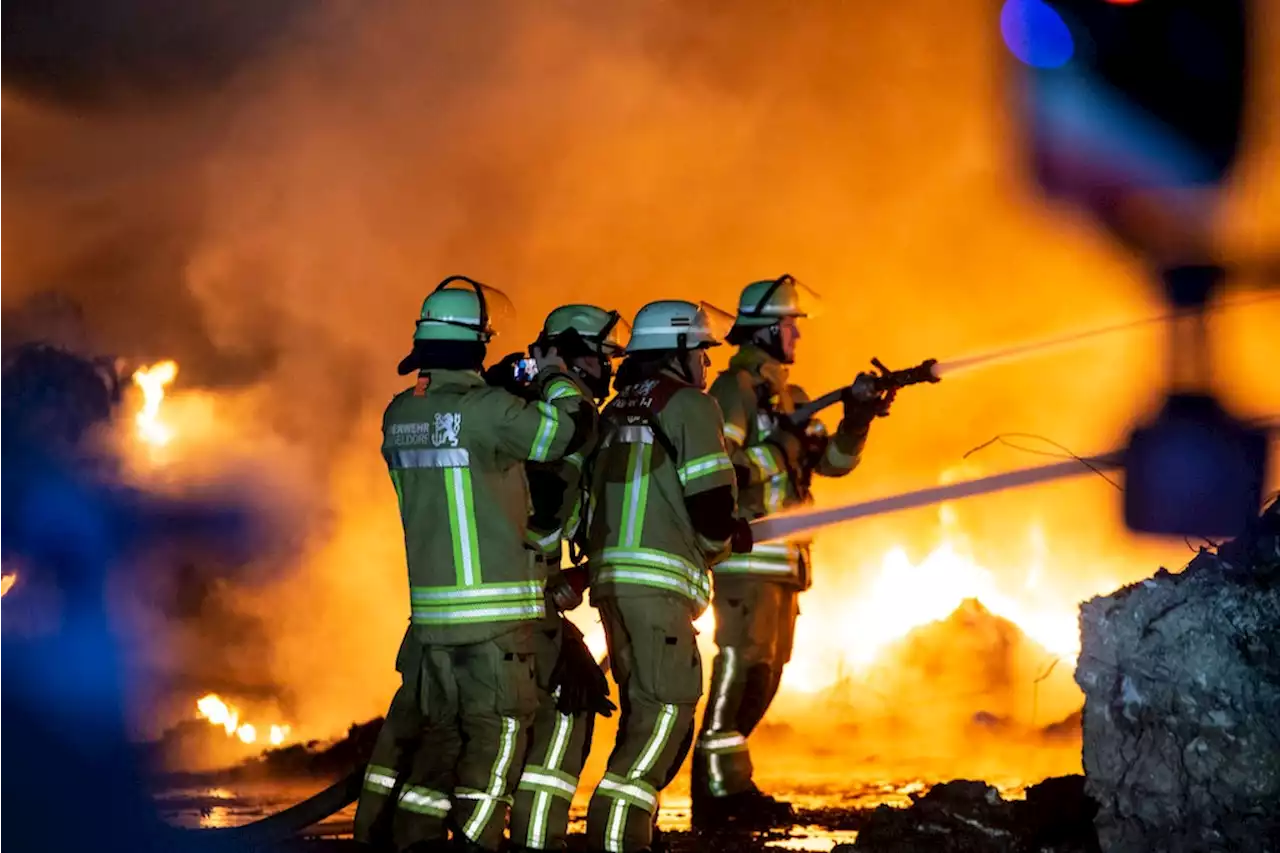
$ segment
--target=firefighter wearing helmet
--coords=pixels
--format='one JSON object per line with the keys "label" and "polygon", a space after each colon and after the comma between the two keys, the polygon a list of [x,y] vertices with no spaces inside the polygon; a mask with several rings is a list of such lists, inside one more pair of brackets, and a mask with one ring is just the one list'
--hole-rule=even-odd
{"label": "firefighter wearing helmet", "polygon": [[[807,540],[756,544],[749,554],[734,554],[716,567],[714,606],[718,654],[713,666],[710,694],[693,753],[693,817],[697,826],[771,824],[791,818],[791,808],[755,787],[747,739],[770,706],[791,653],[798,594],[810,586],[810,560]],[[796,428],[784,416],[809,399],[802,389],[787,380],[800,334],[798,320],[807,317],[817,298],[792,276],[754,282],[742,290],[737,317],[727,339],[739,349],[709,389],[724,415],[723,436],[738,474],[740,519],[756,519],[809,501],[809,481],[814,474],[833,477],[846,475],[857,465],[873,418],[888,411],[886,402],[846,400],[842,421],[830,436],[818,420]]]}
{"label": "firefighter wearing helmet", "polygon": [[416,375],[415,385],[394,397],[383,416],[383,450],[403,521],[412,618],[395,663],[402,679],[374,748],[355,818],[356,840],[401,849],[433,849],[446,843],[451,828],[455,846],[465,850],[498,850],[537,704],[534,634],[545,613],[545,576],[525,545],[529,494],[523,466],[527,462],[551,462],[575,453],[594,436],[595,410],[551,390],[572,379],[562,361],[550,355],[542,360],[532,402],[485,383],[480,371],[493,330],[491,314],[510,303],[499,293],[461,275],[442,282],[423,302],[412,351],[400,364],[399,373]]}
{"label": "firefighter wearing helmet", "polygon": [[[528,544],[547,577],[547,615],[534,634],[538,682],[538,703],[511,812],[510,833],[513,851],[564,850],[572,800],[590,748],[596,713],[612,715],[607,678],[587,647],[578,628],[561,614],[580,605],[588,576],[579,543],[581,509],[585,502],[582,474],[596,447],[592,440],[577,451],[556,462],[526,462],[533,510],[528,523]],[[546,399],[591,408],[608,396],[614,359],[621,357],[630,326],[616,313],[592,305],[572,304],[555,309],[546,319],[538,339],[528,348],[535,360],[562,359],[568,369],[567,375],[554,379],[542,390]],[[506,358],[490,376],[494,382],[512,381],[520,354]],[[562,569],[564,541],[569,540],[571,564]]]}
{"label": "firefighter wearing helmet", "polygon": [[589,847],[615,853],[650,849],[659,792],[673,779],[692,742],[695,707],[702,691],[702,670],[692,622],[708,606],[711,567],[734,549],[750,550],[750,527],[735,518],[736,477],[722,437],[723,424],[718,406],[705,391],[709,362],[706,349],[720,344],[713,307],[666,299],[646,305],[638,312],[615,384],[617,395],[602,411],[598,448],[592,466],[591,506],[586,523],[593,606],[599,610],[624,711],[605,773],[592,795],[586,820]]}

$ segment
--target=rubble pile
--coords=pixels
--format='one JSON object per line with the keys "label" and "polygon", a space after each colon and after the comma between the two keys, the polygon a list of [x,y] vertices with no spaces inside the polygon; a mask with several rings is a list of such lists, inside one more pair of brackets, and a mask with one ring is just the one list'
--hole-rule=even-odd
{"label": "rubble pile", "polygon": [[1086,696],[1083,718],[1083,760],[1088,792],[1101,806],[1095,822],[1103,848],[1113,853],[1274,850],[1280,834],[1280,504],[1274,502],[1245,535],[1213,552],[1202,550],[1179,575],[1160,570],[1154,577],[1085,603],[1081,609],[1082,652],[1075,677]]}
{"label": "rubble pile", "polygon": [[924,850],[940,853],[1096,853],[1100,850],[1092,823],[1097,805],[1084,794],[1084,781],[1080,776],[1050,778],[1028,790],[1026,801],[1005,801],[994,787],[978,781],[959,780],[935,786],[923,796],[913,798],[913,805],[905,810],[882,805],[865,818],[855,843],[834,848],[843,853],[915,853]]}

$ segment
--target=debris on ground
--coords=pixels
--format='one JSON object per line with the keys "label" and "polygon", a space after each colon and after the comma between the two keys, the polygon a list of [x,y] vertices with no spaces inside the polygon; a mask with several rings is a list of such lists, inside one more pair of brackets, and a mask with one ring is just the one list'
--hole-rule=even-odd
{"label": "debris on ground", "polygon": [[1097,806],[1085,795],[1083,776],[1054,777],[1028,789],[1025,801],[1005,801],[995,788],[981,781],[959,780],[937,785],[922,796],[913,796],[913,805],[905,810],[882,805],[866,816],[855,843],[834,848],[845,853],[916,853],[925,849],[935,853],[1098,853],[1099,847],[1092,823]]}
{"label": "debris on ground", "polygon": [[1088,792],[1100,805],[1096,826],[1104,848],[1117,853],[1230,851],[1234,853],[1273,850],[1280,835],[1280,505],[1274,501],[1246,534],[1212,552],[1204,548],[1180,574],[1160,570],[1155,576],[1084,604],[1081,609],[1082,650],[1075,678],[1086,695],[1083,719],[1083,760]]}

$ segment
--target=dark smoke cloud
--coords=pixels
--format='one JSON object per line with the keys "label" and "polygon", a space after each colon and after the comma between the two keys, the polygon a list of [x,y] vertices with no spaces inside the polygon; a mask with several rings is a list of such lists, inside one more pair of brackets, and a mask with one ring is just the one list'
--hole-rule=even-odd
{"label": "dark smoke cloud", "polygon": [[288,34],[315,4],[306,0],[255,0],[251,4],[230,0],[205,0],[195,3],[171,3],[164,0],[15,0],[6,4],[3,40],[3,68],[6,88],[21,90],[80,109],[118,107],[129,102],[148,110],[162,101],[197,97],[221,86],[238,73],[280,47]]}

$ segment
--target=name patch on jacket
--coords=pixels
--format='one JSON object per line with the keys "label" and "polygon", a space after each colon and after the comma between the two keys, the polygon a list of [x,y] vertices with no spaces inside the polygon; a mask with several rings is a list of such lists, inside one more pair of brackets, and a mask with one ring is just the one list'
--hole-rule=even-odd
{"label": "name patch on jacket", "polygon": [[667,405],[674,394],[686,385],[668,377],[659,377],[634,384],[622,390],[605,409],[604,415],[619,425],[652,425],[657,414]]}

